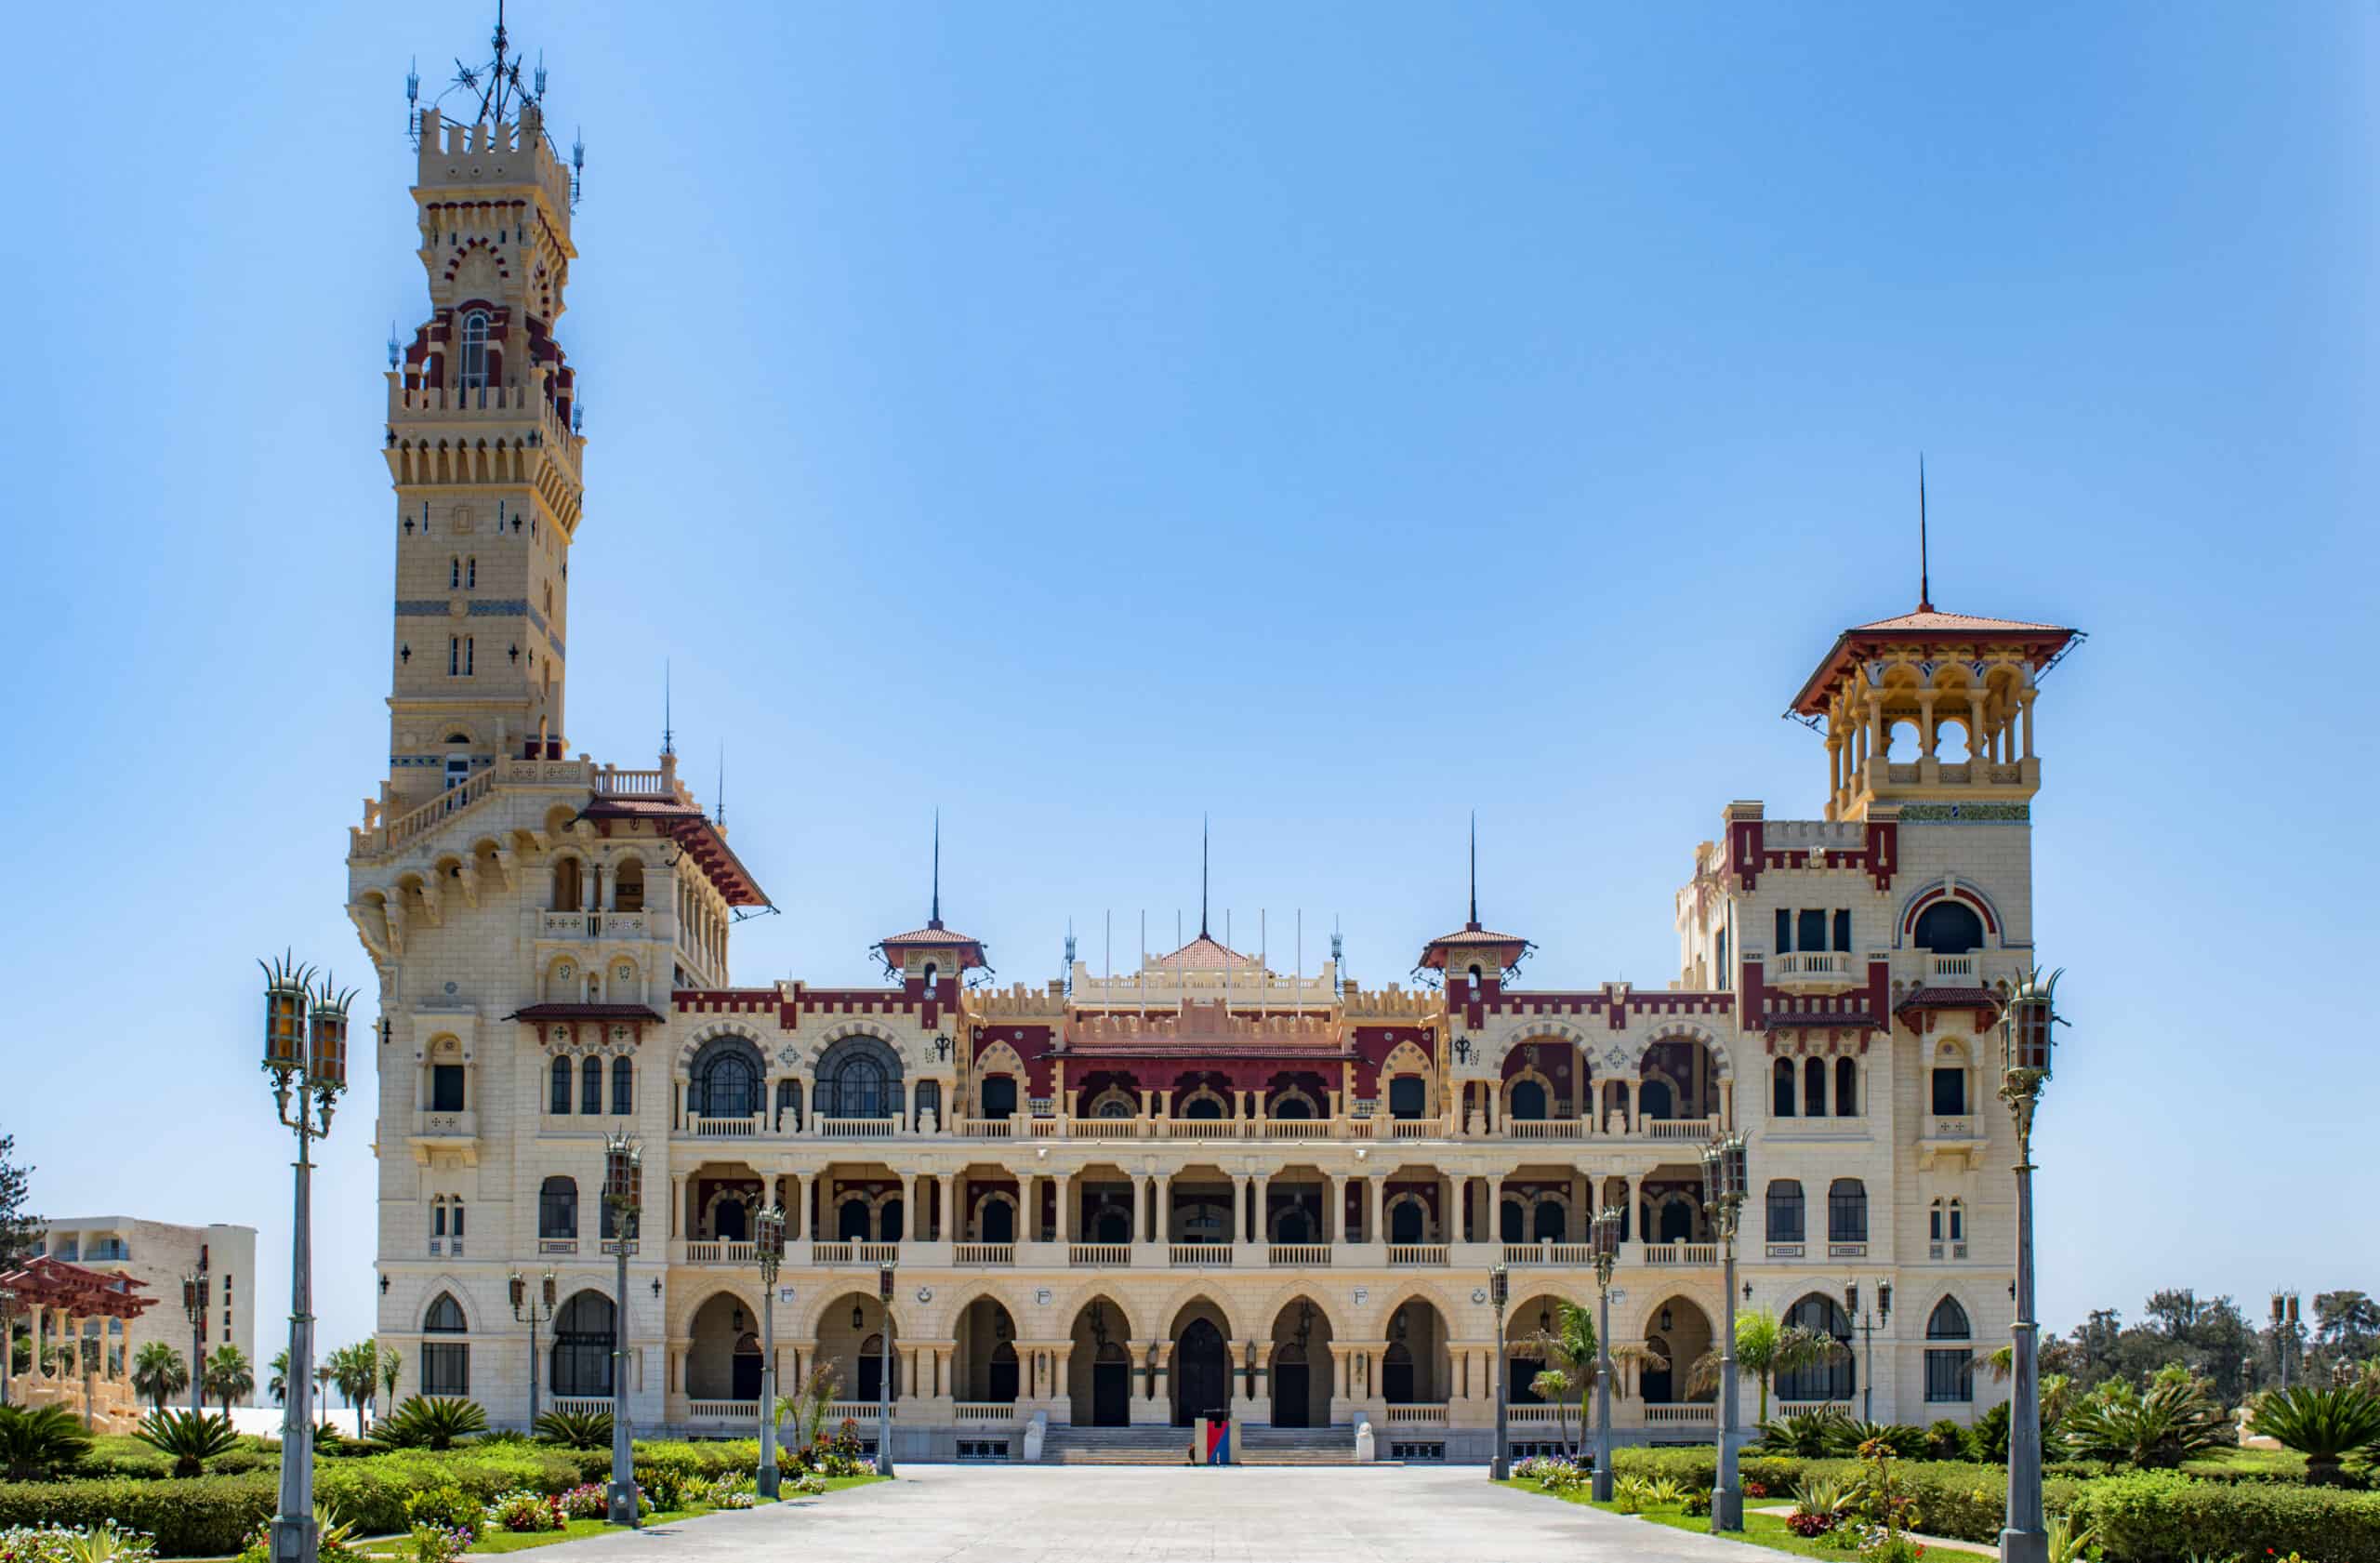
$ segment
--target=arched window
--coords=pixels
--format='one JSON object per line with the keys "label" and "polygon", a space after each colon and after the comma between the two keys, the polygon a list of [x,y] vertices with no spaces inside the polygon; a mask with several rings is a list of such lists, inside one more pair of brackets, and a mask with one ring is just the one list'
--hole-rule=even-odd
{"label": "arched window", "polygon": [[1509,1102],[1509,1118],[1521,1121],[1538,1121],[1547,1117],[1547,1097],[1544,1086],[1535,1080],[1524,1079],[1514,1082],[1511,1089]]}
{"label": "arched window", "polygon": [[591,1056],[583,1061],[581,1066],[581,1080],[580,1113],[587,1115],[600,1115],[603,1110],[603,1066],[602,1060]]}
{"label": "arched window", "polygon": [[615,908],[622,912],[644,910],[644,870],[640,859],[628,858],[619,864],[615,873]]}
{"label": "arched window", "polygon": [[1773,1065],[1773,1087],[1772,1116],[1776,1118],[1790,1118],[1795,1116],[1796,1081],[1794,1066],[1791,1059],[1779,1058]]}
{"label": "arched window", "polygon": [[1930,1082],[1931,1110],[1935,1116],[1958,1117],[1966,1114],[1966,1072],[1964,1062],[1954,1049],[1946,1045],[1931,1072]]}
{"label": "arched window", "polygon": [[583,882],[581,866],[575,857],[564,857],[557,862],[552,871],[552,894],[550,909],[559,912],[580,911]]}
{"label": "arched window", "polygon": [[1014,1116],[1017,1105],[1017,1085],[1014,1076],[1000,1074],[984,1077],[980,1089],[982,1116],[987,1119],[1004,1119]]}
{"label": "arched window", "polygon": [[[1418,1199],[1408,1199],[1395,1205],[1390,1212],[1389,1224],[1390,1231],[1389,1241],[1394,1244],[1419,1244],[1427,1241],[1425,1227],[1425,1212]],[[1517,1207],[1507,1206],[1512,1211]]]}
{"label": "arched window", "polygon": [[[422,1395],[433,1397],[469,1396],[469,1343],[424,1341],[421,1347],[420,1385]],[[442,1291],[431,1303],[424,1314],[422,1329],[425,1335],[464,1334],[469,1330],[461,1308],[450,1293]]]}
{"label": "arched window", "polygon": [[1846,1055],[1837,1059],[1835,1066],[1835,1114],[1839,1117],[1858,1116],[1858,1066],[1855,1059]]}
{"label": "arched window", "polygon": [[1949,1228],[1950,1240],[1954,1242],[1964,1242],[1966,1236],[1964,1218],[1964,1206],[1962,1200],[1954,1199],[1949,1204]]}
{"label": "arched window", "polygon": [[869,1206],[864,1199],[853,1198],[842,1200],[838,1209],[838,1241],[865,1241],[870,1238]]}
{"label": "arched window", "polygon": [[462,567],[460,556],[450,556],[450,589],[458,589],[462,584]]}
{"label": "arched window", "polygon": [[1426,1108],[1426,1084],[1420,1076],[1407,1075],[1393,1078],[1389,1084],[1388,1100],[1391,1118],[1402,1119],[1418,1119],[1424,1116]]}
{"label": "arched window", "polygon": [[443,1239],[447,1231],[447,1212],[446,1201],[442,1195],[431,1199],[431,1237]]}
{"label": "arched window", "polygon": [[938,1129],[948,1127],[942,1123],[942,1106],[940,1082],[932,1080],[924,1080],[916,1087],[915,1114],[912,1128],[922,1133],[930,1113]]}
{"label": "arched window", "polygon": [[1912,940],[1917,947],[1936,954],[1952,955],[1969,953],[1984,945],[1983,922],[1974,908],[1963,901],[1946,898],[1927,907],[1918,917]]}
{"label": "arched window", "polygon": [[1802,1297],[1788,1312],[1784,1322],[1834,1342],[1834,1348],[1826,1358],[1778,1375],[1775,1394],[1781,1402],[1849,1401],[1856,1389],[1855,1365],[1850,1348],[1852,1334],[1849,1318],[1836,1300],[1819,1292]]}
{"label": "arched window", "polygon": [[[1925,1398],[1928,1403],[1971,1403],[1973,1398],[1973,1349],[1967,1343],[1972,1335],[1968,1316],[1955,1299],[1945,1296],[1929,1316],[1926,1329],[1925,1374]],[[1954,1342],[1962,1344],[1936,1344]]]}
{"label": "arched window", "polygon": [[459,384],[463,390],[484,391],[488,383],[488,344],[490,318],[485,311],[473,310],[465,314],[462,324],[462,338]]}
{"label": "arched window", "polygon": [[613,1062],[611,1079],[611,1105],[614,1115],[630,1116],[634,1110],[633,1066],[631,1060],[626,1056],[618,1056]]}
{"label": "arched window", "polygon": [[1944,1201],[1936,1199],[1929,1207],[1929,1241],[1938,1243],[1944,1240]]}
{"label": "arched window", "polygon": [[1566,1212],[1564,1207],[1551,1199],[1538,1202],[1533,1212],[1531,1238],[1536,1240],[1563,1241],[1565,1235]]}
{"label": "arched window", "polygon": [[570,1114],[571,1107],[572,1066],[568,1056],[557,1056],[552,1061],[549,1071],[550,1079],[549,1112],[558,1116]]}
{"label": "arched window", "polygon": [[1811,1057],[1804,1062],[1804,1103],[1806,1117],[1818,1118],[1826,1116],[1827,1080],[1827,1064],[1822,1058]]}
{"label": "arched window", "polygon": [[1499,1240],[1507,1243],[1519,1243],[1527,1241],[1525,1207],[1518,1199],[1507,1199],[1501,1202],[1498,1235]]}
{"label": "arched window", "polygon": [[858,1119],[887,1119],[900,1116],[901,1073],[898,1057],[885,1042],[874,1037],[855,1036],[843,1039],[829,1048],[818,1066],[818,1089],[821,1117]]}
{"label": "arched window", "polygon": [[1868,1239],[1868,1204],[1863,1181],[1854,1178],[1837,1178],[1831,1184],[1829,1191],[1829,1242],[1833,1243],[1865,1243]]}
{"label": "arched window", "polygon": [[756,1045],[743,1036],[728,1035],[713,1039],[705,1044],[693,1062],[690,1103],[694,1115],[716,1119],[751,1119],[762,1110],[763,1061]]}
{"label": "arched window", "polygon": [[1130,1118],[1133,1112],[1132,1105],[1121,1095],[1110,1094],[1099,1101],[1094,1109],[1094,1116],[1103,1119],[1123,1119]]}
{"label": "arched window", "polygon": [[1777,1179],[1768,1184],[1766,1195],[1766,1241],[1772,1243],[1799,1243],[1805,1240],[1804,1191],[1799,1180]]}
{"label": "arched window", "polygon": [[552,1393],[558,1397],[603,1397],[613,1394],[612,1371],[615,1308],[611,1299],[597,1291],[580,1291],[568,1300],[555,1317],[550,1374]]}
{"label": "arched window", "polygon": [[456,1252],[459,1252],[461,1240],[465,1235],[465,1206],[460,1195],[448,1199],[451,1236],[456,1240]]}
{"label": "arched window", "polygon": [[980,1209],[978,1217],[979,1241],[986,1243],[1008,1243],[1015,1240],[1015,1209],[1007,1199],[992,1199],[985,1202]]}
{"label": "arched window", "polygon": [[577,1236],[577,1192],[575,1180],[562,1174],[547,1177],[541,1185],[539,1199],[539,1238],[551,1239],[575,1239]]}
{"label": "arched window", "polygon": [[468,589],[476,587],[476,557],[472,556],[466,559],[464,586]]}

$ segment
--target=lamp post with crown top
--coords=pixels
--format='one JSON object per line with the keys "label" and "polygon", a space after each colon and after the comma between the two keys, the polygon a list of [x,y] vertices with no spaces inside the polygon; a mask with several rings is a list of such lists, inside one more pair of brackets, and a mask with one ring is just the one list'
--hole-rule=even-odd
{"label": "lamp post with crown top", "polygon": [[1611,1284],[1619,1251],[1621,1212],[1608,1204],[1595,1213],[1591,1225],[1593,1265],[1599,1294],[1595,1389],[1595,1438],[1591,1496],[1598,1503],[1612,1502],[1615,1490],[1610,1421],[1610,1381],[1614,1370],[1610,1348],[1609,1303]]}
{"label": "lamp post with crown top", "polygon": [[894,1265],[887,1260],[881,1264],[879,1271],[880,1313],[879,1347],[879,1394],[877,1463],[879,1474],[887,1477],[893,1476],[892,1437],[891,1391],[893,1359],[891,1348],[892,1319],[891,1311],[895,1278]]}
{"label": "lamp post with crown top", "polygon": [[[271,1075],[280,1122],[296,1133],[299,1145],[294,1182],[292,1295],[278,1510],[270,1526],[271,1563],[316,1563],[320,1540],[314,1517],[311,1424],[314,1386],[311,1299],[311,1145],[329,1133],[337,1097],[347,1084],[346,1044],[352,988],[340,993],[327,977],[315,987],[311,967],[299,967],[286,955],[275,963],[259,962],[267,976],[263,1069]],[[192,1364],[193,1378],[200,1377],[201,1363]]]}
{"label": "lamp post with crown top", "polygon": [[513,1318],[529,1325],[529,1426],[534,1432],[539,1420],[539,1365],[536,1340],[537,1325],[554,1318],[558,1291],[557,1279],[550,1268],[542,1275],[537,1292],[531,1296],[525,1278],[517,1270],[510,1273],[507,1286]]}
{"label": "lamp post with crown top", "polygon": [[1724,1275],[1721,1303],[1724,1318],[1721,1366],[1721,1417],[1718,1444],[1718,1464],[1710,1519],[1713,1533],[1742,1530],[1742,1495],[1739,1476],[1739,1405],[1735,1310],[1736,1241],[1740,1210],[1748,1189],[1748,1146],[1743,1133],[1732,1133],[1714,1139],[1701,1153],[1705,1202],[1722,1242]]}
{"label": "lamp post with crown top", "polygon": [[628,1405],[628,1258],[635,1251],[641,1212],[641,1144],[624,1129],[607,1137],[605,1147],[604,1211],[612,1218],[614,1249],[616,1258],[615,1343],[612,1359],[613,1397],[612,1478],[607,1490],[607,1522],[635,1528],[639,1519],[638,1493],[633,1475],[633,1453]]}
{"label": "lamp post with crown top", "polygon": [[1889,1279],[1879,1281],[1876,1291],[1876,1311],[1872,1317],[1861,1311],[1861,1290],[1857,1279],[1845,1282],[1844,1298],[1846,1315],[1861,1331],[1863,1358],[1860,1368],[1863,1421],[1872,1422],[1873,1367],[1872,1336],[1875,1328],[1888,1324],[1892,1302],[1892,1285]]}
{"label": "lamp post with crown top", "polygon": [[[183,1277],[181,1285],[185,1315],[191,1326],[192,1343],[191,1381],[192,1411],[194,1415],[204,1415],[203,1332],[208,1304],[208,1274],[203,1263],[200,1267]],[[5,1397],[0,1397],[0,1403],[5,1403]]]}
{"label": "lamp post with crown top", "polygon": [[773,1204],[756,1216],[755,1248],[761,1281],[762,1368],[760,1388],[760,1464],[756,1477],[756,1490],[762,1499],[777,1499],[781,1488],[777,1444],[777,1384],[774,1341],[774,1300],[784,1254],[787,1219],[783,1206]]}
{"label": "lamp post with crown top", "polygon": [[1488,1292],[1495,1323],[1496,1349],[1495,1358],[1496,1418],[1495,1450],[1489,1477],[1494,1481],[1504,1481],[1509,1476],[1508,1387],[1509,1366],[1505,1355],[1504,1314],[1509,1299],[1509,1274],[1502,1263],[1491,1266],[1488,1273]]}
{"label": "lamp post with crown top", "polygon": [[2027,972],[2004,1003],[2001,1022],[2003,1076],[2000,1095],[2011,1109],[2016,1132],[2017,1242],[2015,1290],[2016,1316],[2012,1325],[2013,1389],[2011,1404],[2009,1476],[2004,1527],[1999,1541],[2002,1563],[2046,1563],[2048,1549],[2043,1506],[2037,1351],[2030,1137],[2039,1098],[2052,1073],[2055,1025],[2054,991],[2062,971],[2043,976],[2037,969]]}

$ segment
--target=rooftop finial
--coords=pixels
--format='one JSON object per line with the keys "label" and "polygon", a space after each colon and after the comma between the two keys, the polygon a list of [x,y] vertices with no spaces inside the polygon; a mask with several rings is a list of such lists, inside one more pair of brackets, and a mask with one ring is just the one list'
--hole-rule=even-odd
{"label": "rooftop finial", "polygon": [[[483,65],[471,66],[457,59],[456,74],[438,101],[454,92],[478,95],[477,118],[482,123],[502,123],[509,117],[517,118],[522,104],[541,99],[545,90],[545,73],[541,57],[529,84],[523,84],[521,56],[509,53],[509,38],[505,20],[503,0],[498,0],[496,19],[492,37],[493,58]],[[408,74],[408,106],[415,104],[417,88],[416,78]]]}
{"label": "rooftop finial", "polygon": [[939,907],[939,811],[937,805],[933,815],[932,881],[932,904],[929,927],[938,929],[942,927]]}
{"label": "rooftop finial", "polygon": [[1476,890],[1476,812],[1474,808],[1471,813],[1469,841],[1469,926],[1475,929],[1479,926]]}
{"label": "rooftop finial", "polygon": [[1921,451],[1920,463],[1921,551],[1921,596],[1918,612],[1930,612],[1934,609],[1930,600],[1930,565],[1925,497],[1924,459]]}
{"label": "rooftop finial", "polygon": [[671,711],[671,683],[670,662],[665,657],[665,717],[662,753],[666,755],[674,753]]}
{"label": "rooftop finial", "polygon": [[1209,832],[1208,817],[1202,814],[1201,872],[1201,911],[1200,938],[1208,938]]}
{"label": "rooftop finial", "polygon": [[719,747],[715,810],[715,822],[723,829],[725,825],[724,811],[724,746],[722,738]]}

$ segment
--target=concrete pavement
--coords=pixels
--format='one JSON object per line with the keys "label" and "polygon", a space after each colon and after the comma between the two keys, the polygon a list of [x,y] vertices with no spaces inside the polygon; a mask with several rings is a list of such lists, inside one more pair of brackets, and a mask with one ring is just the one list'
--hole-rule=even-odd
{"label": "concrete pavement", "polygon": [[725,1563],[780,1558],[813,1563],[1757,1563],[1758,1550],[1489,1484],[1479,1466],[1390,1466],[1325,1468],[1057,1467],[998,1465],[911,1465],[892,1483],[570,1545],[588,1563],[622,1563],[628,1557]]}

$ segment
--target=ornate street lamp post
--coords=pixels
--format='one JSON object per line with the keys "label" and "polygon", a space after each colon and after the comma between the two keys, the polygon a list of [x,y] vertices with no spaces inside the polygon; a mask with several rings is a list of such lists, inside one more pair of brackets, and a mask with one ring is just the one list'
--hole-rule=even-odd
{"label": "ornate street lamp post", "polygon": [[1712,1532],[1739,1531],[1744,1528],[1738,1459],[1739,1400],[1736,1355],[1735,1265],[1739,1215],[1748,1186],[1748,1146],[1741,1133],[1731,1133],[1715,1138],[1701,1153],[1705,1204],[1722,1242],[1724,1261],[1721,1403],[1717,1472],[1710,1517]]}
{"label": "ornate street lamp post", "polygon": [[[292,1295],[278,1510],[270,1527],[271,1563],[316,1563],[319,1539],[313,1515],[312,1465],[313,1320],[311,1309],[311,1142],[329,1133],[337,1099],[346,1086],[346,1042],[352,989],[338,993],[327,976],[318,988],[311,985],[312,971],[285,956],[274,963],[258,962],[266,974],[264,1070],[271,1074],[281,1123],[295,1132],[299,1145],[294,1184]],[[200,1377],[203,1364],[192,1361],[193,1379]]]}
{"label": "ornate street lamp post", "polygon": [[880,1331],[879,1390],[878,1456],[878,1474],[888,1477],[893,1475],[891,1387],[893,1360],[891,1350],[892,1321],[891,1311],[895,1275],[893,1263],[886,1260],[879,1267]]}
{"label": "ornate street lamp post", "polygon": [[756,1485],[759,1496],[775,1500],[781,1492],[777,1444],[777,1386],[774,1338],[774,1301],[785,1249],[786,1214],[782,1206],[774,1204],[757,1214],[755,1231],[755,1248],[761,1281],[762,1365],[760,1393],[760,1455]]}
{"label": "ornate street lamp post", "polygon": [[2016,1317],[2012,1324],[2013,1389],[2011,1408],[2009,1480],[2000,1553],[2003,1563],[2046,1563],[2047,1540],[2043,1501],[2035,1296],[2030,1135],[2039,1098],[2052,1072],[2055,988],[2063,970],[2043,976],[2037,969],[2027,972],[2006,1001],[2002,1017],[2003,1080],[2000,1094],[2013,1113],[2018,1144]]}
{"label": "ornate street lamp post", "polygon": [[2271,1295],[2271,1315],[2280,1386],[2283,1391],[2289,1387],[2293,1352],[2301,1326],[2298,1292],[2293,1291],[2277,1291]]}
{"label": "ornate street lamp post", "polygon": [[1858,1282],[1855,1279],[1845,1283],[1843,1296],[1847,1317],[1853,1320],[1861,1332],[1863,1359],[1860,1370],[1863,1421],[1872,1422],[1873,1369],[1872,1360],[1872,1335],[1874,1329],[1888,1323],[1891,1309],[1892,1287],[1890,1280],[1880,1280],[1877,1289],[1877,1311],[1872,1318],[1861,1312],[1861,1291]]}
{"label": "ornate street lamp post", "polygon": [[1495,1323],[1496,1440],[1490,1473],[1491,1481],[1505,1481],[1509,1474],[1508,1387],[1509,1366],[1505,1355],[1504,1314],[1509,1299],[1509,1278],[1506,1266],[1500,1263],[1490,1267],[1488,1274],[1488,1292]]}
{"label": "ornate street lamp post", "polygon": [[539,1363],[536,1338],[537,1324],[553,1319],[557,1299],[557,1279],[550,1268],[542,1275],[537,1295],[530,1296],[525,1278],[517,1269],[509,1276],[509,1295],[514,1319],[527,1323],[529,1331],[529,1426],[534,1432],[539,1418]]}
{"label": "ornate street lamp post", "polygon": [[1612,1502],[1615,1493],[1610,1422],[1610,1382],[1614,1368],[1610,1350],[1609,1293],[1620,1246],[1620,1211],[1607,1205],[1597,1212],[1591,1225],[1593,1263],[1599,1294],[1595,1418],[1594,1466],[1592,1480],[1592,1495],[1595,1502]]}
{"label": "ornate street lamp post", "polygon": [[203,1331],[208,1306],[208,1273],[203,1262],[201,1266],[182,1278],[182,1298],[186,1318],[191,1325],[192,1344],[191,1358],[190,1386],[192,1415],[204,1415]]}
{"label": "ornate street lamp post", "polygon": [[631,1432],[628,1409],[628,1258],[635,1250],[641,1214],[641,1146],[637,1137],[623,1129],[606,1137],[603,1202],[613,1220],[613,1246],[616,1256],[615,1344],[612,1364],[614,1384],[612,1478],[607,1490],[607,1521],[634,1528],[639,1522],[638,1495],[633,1475]]}
{"label": "ornate street lamp post", "polygon": [[14,1344],[14,1323],[17,1313],[18,1294],[11,1289],[0,1286],[0,1408],[10,1404],[10,1380],[13,1363]]}

